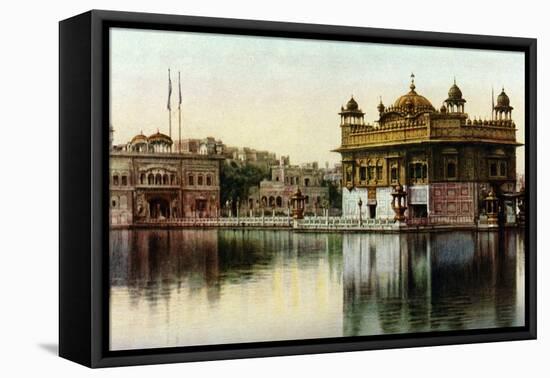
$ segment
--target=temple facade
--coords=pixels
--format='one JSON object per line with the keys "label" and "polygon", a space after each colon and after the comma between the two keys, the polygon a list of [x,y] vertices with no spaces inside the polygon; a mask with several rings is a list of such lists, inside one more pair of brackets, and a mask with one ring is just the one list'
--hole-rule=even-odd
{"label": "temple facade", "polygon": [[516,193],[516,147],[522,145],[516,141],[516,130],[509,98],[503,89],[493,107],[491,120],[471,119],[465,111],[466,100],[455,81],[441,107],[437,110],[429,100],[417,93],[413,74],[411,76],[410,90],[387,108],[381,101],[378,107],[378,120],[373,124],[365,123],[365,115],[353,97],[340,110],[341,145],[336,151],[342,155],[343,189],[342,210],[344,216],[361,216],[365,219],[373,218],[392,219],[396,216],[394,200],[396,188],[403,192],[404,204],[404,222],[408,225],[462,225],[477,226],[487,221],[487,198],[497,198],[495,206],[489,212],[496,212],[500,223],[516,224],[516,203],[511,199]]}
{"label": "temple facade", "polygon": [[110,217],[111,225],[130,225],[145,221],[166,220],[180,218],[209,218],[218,216],[220,209],[220,194],[219,171],[223,156],[217,154],[189,153],[172,153],[173,140],[168,136],[158,132],[150,136],[138,134],[127,145],[111,146],[110,157]]}

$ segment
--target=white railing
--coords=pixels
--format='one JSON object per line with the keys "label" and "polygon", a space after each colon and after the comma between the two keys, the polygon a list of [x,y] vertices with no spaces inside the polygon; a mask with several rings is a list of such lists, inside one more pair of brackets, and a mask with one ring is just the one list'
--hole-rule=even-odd
{"label": "white railing", "polygon": [[292,218],[278,216],[274,217],[270,216],[271,217],[229,217],[207,218],[179,218],[157,219],[149,219],[141,220],[136,223],[151,225],[163,225],[195,227],[290,227],[292,222]]}
{"label": "white railing", "polygon": [[[137,223],[146,225],[159,226],[166,225],[180,227],[265,227],[290,228],[295,226],[293,219],[287,216],[268,216],[266,217],[229,217],[207,218],[178,218],[156,219],[147,219],[138,221]],[[357,217],[317,217],[313,216],[298,220],[295,228],[308,230],[321,229],[350,230],[389,229],[394,225],[394,221],[390,219],[360,219]]]}
{"label": "white railing", "polygon": [[357,217],[307,217],[298,222],[299,228],[308,229],[338,229],[342,230],[379,229],[391,228],[395,221],[388,219],[360,219]]}

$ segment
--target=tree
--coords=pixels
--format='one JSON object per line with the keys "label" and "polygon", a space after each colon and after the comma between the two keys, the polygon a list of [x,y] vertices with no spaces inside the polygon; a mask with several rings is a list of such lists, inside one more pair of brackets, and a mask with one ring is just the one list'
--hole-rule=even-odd
{"label": "tree", "polygon": [[269,168],[246,163],[240,164],[233,160],[227,161],[222,165],[220,173],[220,181],[221,185],[220,192],[222,206],[226,201],[231,200],[234,202],[239,198],[244,201],[248,196],[250,187],[257,187],[262,180],[270,177],[270,172]]}

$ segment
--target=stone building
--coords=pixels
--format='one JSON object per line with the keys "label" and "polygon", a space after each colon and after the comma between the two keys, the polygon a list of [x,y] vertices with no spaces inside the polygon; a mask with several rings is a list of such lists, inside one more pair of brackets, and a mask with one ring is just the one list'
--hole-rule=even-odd
{"label": "stone building", "polygon": [[128,144],[111,147],[110,156],[110,209],[112,225],[129,225],[149,220],[160,220],[174,218],[193,218],[214,217],[218,215],[220,210],[219,200],[220,196],[219,169],[224,156],[213,154],[189,153],[178,153],[172,152],[173,140],[168,136],[158,132],[148,137],[142,134],[137,135]]}
{"label": "stone building", "polygon": [[253,188],[250,192],[246,203],[241,204],[241,209],[249,215],[256,215],[263,210],[270,213],[274,210],[276,214],[286,214],[290,206],[290,199],[299,187],[305,198],[305,215],[322,214],[322,210],[328,205],[328,187],[323,186],[323,177],[324,171],[319,168],[317,162],[300,165],[290,165],[288,157],[284,157],[280,160],[280,164],[271,167],[271,179],[261,181],[258,188]]}
{"label": "stone building", "polygon": [[178,152],[187,153],[192,153],[206,155],[223,154],[224,150],[224,146],[222,142],[212,137],[207,137],[202,139],[194,138],[189,138],[181,140],[181,142],[175,142],[174,151]]}
{"label": "stone building", "polygon": [[[516,191],[516,148],[521,144],[516,141],[516,130],[509,98],[503,89],[499,95],[490,120],[471,119],[465,111],[466,100],[455,82],[449,90],[447,98],[439,109],[435,108],[429,100],[417,93],[413,75],[411,75],[410,91],[397,99],[392,106],[386,107],[381,102],[378,106],[378,121],[374,124],[365,123],[365,115],[353,97],[340,110],[341,145],[336,151],[342,155],[343,185],[343,196],[342,203],[344,216],[357,216],[360,208],[363,218],[380,218],[393,219],[394,215],[391,204],[393,188],[400,184],[405,188],[407,209],[405,214],[407,224],[449,225],[456,224],[475,225],[484,215],[483,199],[491,191],[501,198]],[[501,201],[500,217],[514,223],[514,205]]]}

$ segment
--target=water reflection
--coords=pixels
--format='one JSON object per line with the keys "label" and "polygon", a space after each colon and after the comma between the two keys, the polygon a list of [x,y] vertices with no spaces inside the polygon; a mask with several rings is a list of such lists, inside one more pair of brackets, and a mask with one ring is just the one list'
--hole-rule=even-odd
{"label": "water reflection", "polygon": [[461,232],[434,234],[301,234],[283,231],[178,230],[111,231],[110,343],[113,350],[126,349],[328,337],[524,325],[524,294],[523,236],[513,230],[502,234]]}
{"label": "water reflection", "polygon": [[378,235],[345,235],[344,240],[344,335],[362,335],[501,327],[520,326],[524,324],[524,313],[523,238],[512,230],[503,234],[463,232],[428,234],[407,234],[398,236]]}

